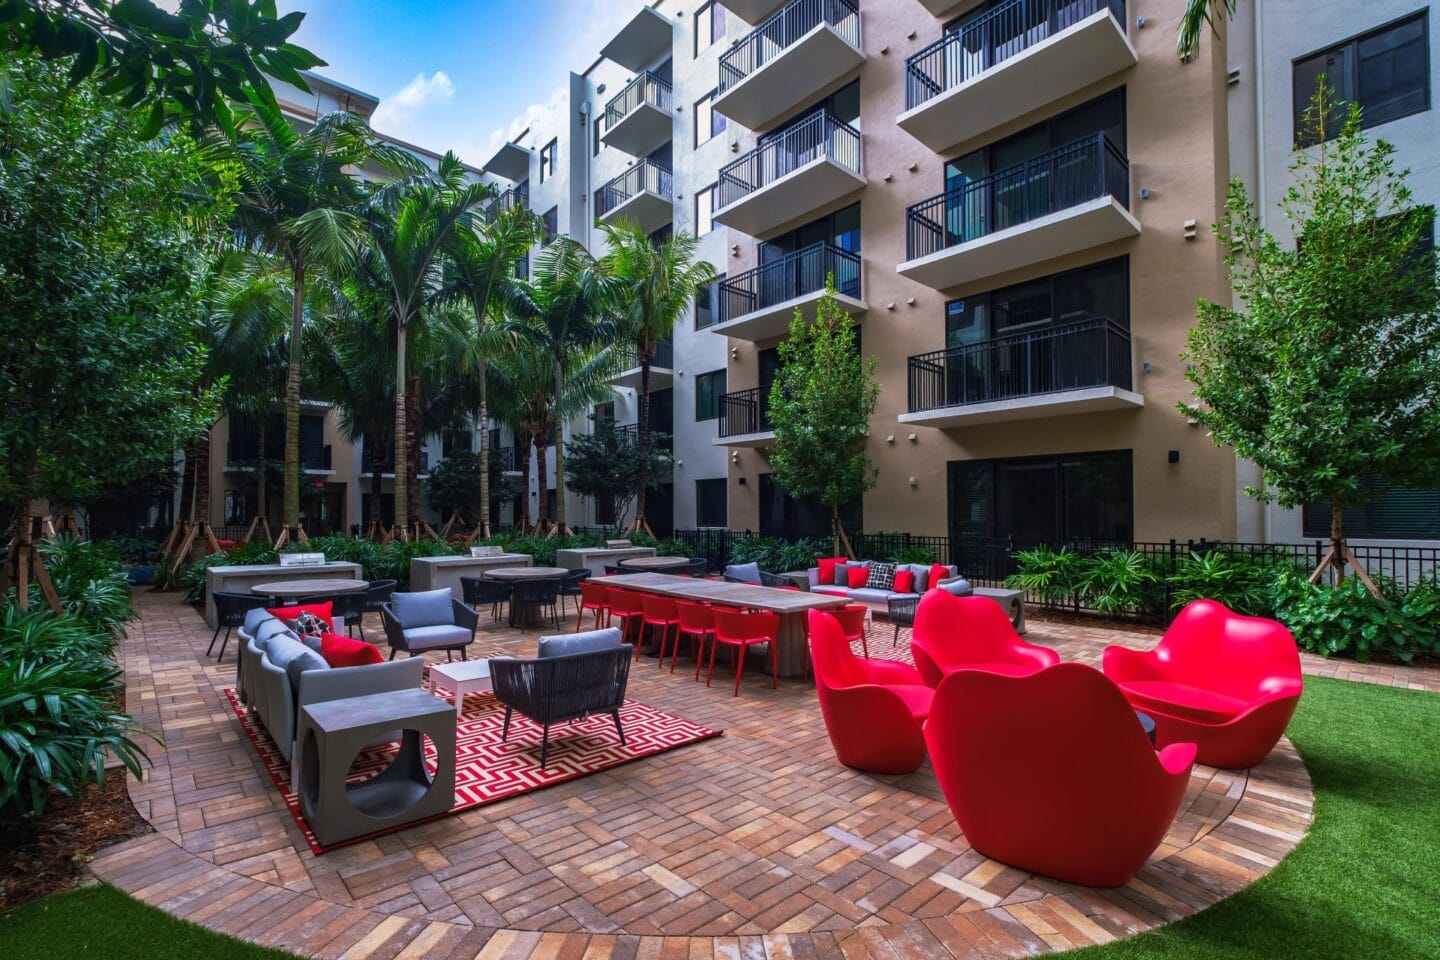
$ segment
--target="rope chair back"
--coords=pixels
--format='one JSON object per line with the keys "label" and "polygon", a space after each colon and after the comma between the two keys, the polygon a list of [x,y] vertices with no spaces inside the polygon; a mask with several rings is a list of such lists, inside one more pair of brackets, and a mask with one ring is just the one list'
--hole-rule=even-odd
{"label": "rope chair back", "polygon": [[464,601],[471,606],[491,605],[507,600],[510,594],[510,585],[499,581],[473,577],[462,577],[461,582]]}

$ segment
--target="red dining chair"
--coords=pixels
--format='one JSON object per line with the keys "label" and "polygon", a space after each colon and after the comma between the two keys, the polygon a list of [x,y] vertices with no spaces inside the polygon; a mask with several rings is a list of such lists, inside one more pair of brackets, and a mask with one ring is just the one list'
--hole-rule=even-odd
{"label": "red dining chair", "polygon": [[714,608],[715,633],[711,644],[706,686],[710,686],[713,673],[715,656],[718,646],[725,645],[735,649],[736,669],[735,687],[732,696],[737,696],[743,672],[745,654],[752,645],[769,644],[772,664],[772,687],[778,690],[778,634],[781,620],[780,615],[772,612],[746,613],[728,609]]}
{"label": "red dining chair", "polygon": [[607,585],[607,599],[609,606],[610,624],[616,618],[621,619],[622,643],[628,638],[629,629],[632,622],[639,624],[643,633],[643,618],[644,614],[643,595],[633,591]]}
{"label": "red dining chair", "polygon": [[[641,598],[643,613],[641,623],[641,633],[640,638],[643,642],[646,627],[651,628],[652,636],[654,627],[662,628],[658,649],[658,666],[662,668],[669,634],[671,627],[679,628],[679,618],[676,608],[676,601],[672,598],[651,594],[642,594]],[[636,643],[636,656],[638,661],[641,651],[641,643]],[[678,634],[675,641],[678,648]]]}
{"label": "red dining chair", "polygon": [[869,609],[865,604],[851,604],[837,610],[831,611],[840,625],[848,642],[861,641],[864,659],[869,659],[867,630]]}
{"label": "red dining chair", "polygon": [[595,629],[601,629],[603,618],[607,627],[610,613],[607,588],[603,583],[588,581],[580,581],[581,613],[577,616],[576,633],[580,630],[585,611],[593,611],[595,618]]}
{"label": "red dining chair", "polygon": [[672,655],[671,673],[674,673],[680,638],[684,636],[692,637],[692,646],[696,661],[695,680],[698,681],[707,643],[715,634],[715,624],[712,608],[702,603],[691,601],[677,600],[676,605],[679,621],[677,631],[675,649]]}

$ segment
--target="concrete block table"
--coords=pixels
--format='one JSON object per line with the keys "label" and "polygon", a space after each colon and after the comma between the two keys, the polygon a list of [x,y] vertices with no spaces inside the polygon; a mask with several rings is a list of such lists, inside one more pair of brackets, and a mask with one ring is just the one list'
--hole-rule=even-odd
{"label": "concrete block table", "polygon": [[418,592],[449,587],[455,600],[464,600],[461,578],[481,578],[488,570],[499,567],[529,566],[533,561],[531,555],[504,553],[480,557],[464,556],[413,557],[410,566],[410,590]]}
{"label": "concrete block table", "polygon": [[[293,775],[302,813],[318,843],[324,847],[450,811],[454,803],[456,752],[456,714],[449,704],[422,690],[404,690],[312,704],[301,708]],[[347,784],[347,774],[356,755],[380,736],[398,729],[402,738],[396,757],[383,772],[361,783]],[[437,769],[432,777],[424,763],[424,735],[430,736],[437,754]]]}
{"label": "concrete block table", "polygon": [[212,566],[206,569],[206,620],[212,629],[217,625],[217,616],[212,594],[217,591],[249,594],[255,584],[282,580],[289,581],[305,579],[325,580],[342,579],[362,579],[362,570],[360,564],[345,562],[333,562],[324,564],[283,566],[276,564]]}
{"label": "concrete block table", "polygon": [[1023,593],[1020,591],[995,588],[975,587],[971,590],[973,595],[989,598],[1001,606],[1004,610],[1018,633],[1024,635],[1027,631],[1024,618],[1024,610]]}
{"label": "concrete block table", "polygon": [[627,547],[625,548],[597,548],[563,549],[557,551],[556,565],[569,570],[590,569],[594,576],[604,575],[605,565],[618,565],[620,560],[656,556],[656,549],[652,547]]}

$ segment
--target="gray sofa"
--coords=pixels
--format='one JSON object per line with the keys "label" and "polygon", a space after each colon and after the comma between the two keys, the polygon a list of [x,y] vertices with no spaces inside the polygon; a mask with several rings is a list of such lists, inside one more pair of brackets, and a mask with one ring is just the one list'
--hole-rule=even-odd
{"label": "gray sofa", "polygon": [[[960,575],[955,567],[947,565],[948,577],[934,584],[928,582],[930,564],[896,564],[896,572],[908,569],[916,575],[916,587],[914,592],[899,592],[888,589],[861,587],[854,588],[819,583],[819,567],[808,569],[809,592],[844,597],[856,603],[863,603],[878,609],[885,609],[892,599],[914,599],[930,588],[940,588],[957,595],[968,595],[971,591],[971,586],[967,579]],[[860,565],[868,568],[873,561],[851,561],[844,566]]]}
{"label": "gray sofa", "polygon": [[265,727],[287,760],[293,757],[297,720],[302,705],[422,687],[423,659],[410,659],[362,666],[331,668],[318,654],[306,647],[285,624],[262,609],[250,611],[239,631],[240,651],[237,663],[237,694]]}

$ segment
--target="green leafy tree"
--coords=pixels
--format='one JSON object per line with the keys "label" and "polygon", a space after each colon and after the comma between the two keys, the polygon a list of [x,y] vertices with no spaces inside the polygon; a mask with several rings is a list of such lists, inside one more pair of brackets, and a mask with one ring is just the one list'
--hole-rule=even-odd
{"label": "green leafy tree", "polygon": [[1207,25],[1213,33],[1218,33],[1217,22],[1227,17],[1233,17],[1237,6],[1237,0],[1186,0],[1177,32],[1177,50],[1182,62],[1192,62],[1198,55],[1201,38]]}
{"label": "green leafy tree", "polygon": [[[1279,205],[1299,243],[1288,246],[1264,230],[1242,184],[1233,182],[1218,235],[1230,248],[1227,261],[1237,307],[1203,301],[1184,356],[1192,363],[1186,377],[1195,385],[1195,403],[1180,403],[1181,412],[1205,425],[1217,443],[1260,466],[1265,485],[1246,490],[1253,497],[1289,508],[1318,501],[1331,507],[1330,549],[1311,579],[1316,581],[1331,567],[1338,581],[1354,558],[1344,540],[1343,509],[1366,502],[1365,477],[1375,476],[1395,486],[1432,485],[1440,462],[1440,299],[1434,256],[1421,241],[1433,227],[1433,211],[1416,207],[1388,143],[1367,141],[1360,132],[1358,107],[1352,107],[1338,138],[1297,154],[1292,169],[1296,181]],[[1305,121],[1318,126],[1328,114],[1324,83]]]}
{"label": "green leafy tree", "polygon": [[796,497],[810,497],[830,507],[832,530],[838,549],[842,543],[848,556],[852,550],[840,518],[840,509],[874,487],[879,473],[865,450],[869,421],[877,403],[879,386],[874,381],[875,359],[861,355],[852,321],[835,300],[833,278],[829,278],[813,323],[807,323],[799,309],[792,318],[787,338],[778,347],[780,363],[769,397],[769,416],[776,441],[769,453],[776,483]]}
{"label": "green leafy tree", "polygon": [[[580,496],[589,497],[605,507],[619,530],[624,524],[624,520],[639,490],[657,485],[667,478],[671,469],[671,455],[660,446],[653,446],[648,454],[643,455],[636,431],[617,429],[613,421],[603,419],[595,422],[592,432],[573,436],[567,461],[569,487]],[[663,443],[665,434],[654,437]]]}
{"label": "green leafy tree", "polygon": [[489,469],[490,475],[486,489],[499,499],[514,497],[514,481],[504,476],[498,460],[483,458],[478,453],[458,453],[444,458],[430,470],[425,486],[427,500],[431,508],[443,517],[457,513],[466,524],[477,526],[483,509],[488,509],[488,505],[481,499],[480,472]]}
{"label": "green leafy tree", "polygon": [[[218,390],[198,389],[207,355],[201,334],[204,268],[230,210],[226,172],[218,175],[195,144],[181,132],[164,142],[143,137],[144,117],[115,106],[90,83],[71,85],[55,67],[30,61],[14,69],[16,98],[25,108],[0,115],[0,315],[6,320],[0,358],[0,498],[19,506],[10,560],[18,576],[22,557],[34,571],[30,505],[33,498],[75,504],[103,489],[151,476],[167,465],[177,448],[203,432],[218,408]],[[27,584],[19,577],[19,603],[28,605]]]}

